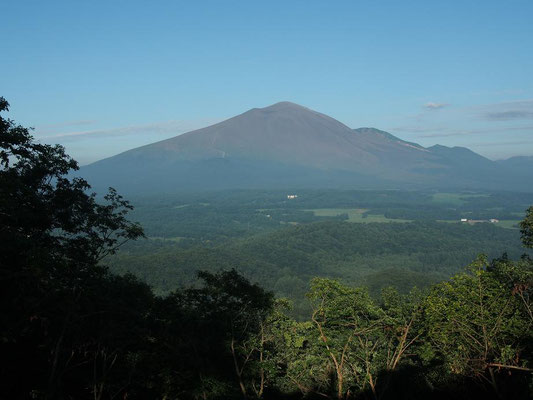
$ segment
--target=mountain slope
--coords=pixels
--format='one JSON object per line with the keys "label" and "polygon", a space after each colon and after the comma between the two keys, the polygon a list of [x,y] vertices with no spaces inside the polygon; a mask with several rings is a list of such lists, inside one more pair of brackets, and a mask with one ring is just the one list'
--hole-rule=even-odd
{"label": "mountain slope", "polygon": [[529,171],[533,170],[533,156],[517,156],[504,160],[500,160],[496,162],[506,168],[512,169],[516,171],[521,170],[525,172],[529,170]]}
{"label": "mountain slope", "polygon": [[127,157],[153,157],[166,160],[183,161],[194,161],[214,159],[249,159],[327,169],[339,169],[354,170],[378,161],[377,156],[365,150],[363,141],[353,130],[333,118],[289,102],[281,102],[265,108],[254,108],[242,114],[211,126],[126,152]]}
{"label": "mountain slope", "polygon": [[113,186],[124,192],[165,192],[181,190],[202,190],[236,188],[356,187],[361,188],[415,188],[420,186],[470,188],[511,188],[505,174],[509,169],[476,154],[467,149],[436,146],[427,149],[415,143],[404,141],[386,132],[371,128],[352,129],[329,116],[289,102],[281,102],[265,108],[256,108],[214,125],[142,147],[134,149],[84,167],[80,173],[97,188]]}

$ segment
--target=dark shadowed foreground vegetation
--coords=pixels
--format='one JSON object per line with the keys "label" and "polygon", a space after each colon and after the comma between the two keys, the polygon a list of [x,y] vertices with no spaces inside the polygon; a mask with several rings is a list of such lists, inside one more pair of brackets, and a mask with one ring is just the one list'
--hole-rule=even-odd
{"label": "dark shadowed foreground vegetation", "polygon": [[[123,242],[143,236],[142,228],[126,218],[131,205],[111,189],[102,204],[86,192],[89,187],[82,179],[67,180],[65,175],[77,166],[60,147],[36,144],[26,129],[5,118],[0,118],[0,301],[0,399],[229,399],[233,398],[440,399],[495,398],[530,399],[533,394],[533,262],[528,256],[512,259],[503,256],[490,261],[481,256],[454,277],[422,291],[414,290],[403,294],[390,287],[371,297],[368,289],[322,277],[312,279],[306,297],[310,310],[304,322],[289,317],[290,304],[246,279],[235,270],[199,272],[201,285],[174,290],[164,297],[156,296],[148,285],[131,275],[113,275],[100,263],[104,256],[114,253]],[[520,226],[523,245],[533,247],[533,207],[529,209]],[[0,111],[6,111],[8,104],[0,97]],[[274,237],[271,251],[275,253],[279,247]],[[323,225],[333,232],[343,226]],[[339,252],[351,252],[339,244]]]}

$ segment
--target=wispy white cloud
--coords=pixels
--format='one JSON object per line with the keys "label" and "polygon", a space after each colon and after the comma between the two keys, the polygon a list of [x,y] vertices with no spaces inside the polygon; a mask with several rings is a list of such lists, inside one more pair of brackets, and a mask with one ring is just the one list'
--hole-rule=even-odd
{"label": "wispy white cloud", "polygon": [[431,110],[436,110],[444,108],[449,106],[451,104],[447,103],[441,103],[433,102],[429,102],[425,104],[422,106],[426,109]]}

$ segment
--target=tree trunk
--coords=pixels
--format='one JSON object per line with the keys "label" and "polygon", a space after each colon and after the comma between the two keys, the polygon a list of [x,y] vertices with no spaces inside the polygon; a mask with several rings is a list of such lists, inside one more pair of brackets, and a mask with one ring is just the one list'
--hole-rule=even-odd
{"label": "tree trunk", "polygon": [[239,367],[236,353],[235,348],[235,344],[234,339],[232,336],[231,343],[231,350],[234,363],[235,371],[238,379],[239,385],[240,388],[244,399],[247,399],[247,393],[246,388],[243,381],[242,380],[242,375]]}
{"label": "tree trunk", "polygon": [[263,366],[263,361],[264,345],[265,341],[264,332],[264,326],[262,322],[261,324],[261,337],[260,352],[259,356],[260,364],[260,386],[258,394],[257,393],[258,398],[262,398],[264,390],[265,376],[265,374]]}

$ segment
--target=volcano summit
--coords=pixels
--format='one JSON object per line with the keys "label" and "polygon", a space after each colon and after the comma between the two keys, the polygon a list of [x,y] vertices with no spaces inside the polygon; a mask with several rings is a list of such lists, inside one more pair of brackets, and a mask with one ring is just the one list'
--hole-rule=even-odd
{"label": "volcano summit", "polygon": [[437,146],[425,148],[415,143],[405,141],[386,132],[373,128],[352,129],[331,117],[290,102],[282,102],[263,108],[255,108],[220,123],[148,145],[133,149],[82,168],[81,173],[95,188],[113,186],[125,193],[168,192],[199,190],[263,188],[317,188],[321,187],[410,189],[419,188],[458,189],[493,189],[524,190],[524,180],[533,178],[533,168],[523,168],[523,162],[494,162],[465,148]]}

